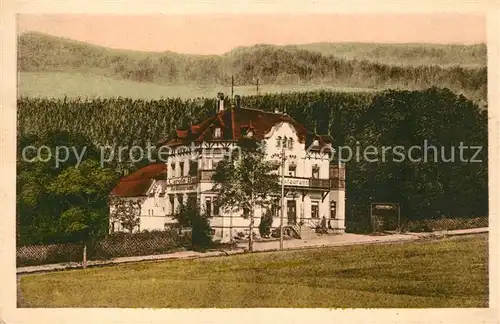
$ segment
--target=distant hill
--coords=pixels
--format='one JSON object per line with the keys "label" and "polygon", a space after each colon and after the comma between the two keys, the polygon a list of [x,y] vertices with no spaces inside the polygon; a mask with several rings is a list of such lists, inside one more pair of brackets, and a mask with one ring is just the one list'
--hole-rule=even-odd
{"label": "distant hill", "polygon": [[[19,95],[42,96],[51,96],[50,90],[63,83],[74,90],[68,91],[71,96],[109,96],[116,87],[117,92],[128,92],[117,88],[136,83],[142,84],[138,88],[153,87],[155,91],[144,91],[145,95],[150,92],[162,94],[165,88],[165,96],[175,94],[181,86],[182,97],[201,94],[200,89],[228,88],[234,75],[237,87],[253,87],[258,78],[262,91],[287,91],[291,89],[324,88],[351,88],[373,90],[389,88],[419,89],[434,86],[448,87],[475,100],[485,101],[487,84],[486,65],[486,45],[380,44],[344,43],[324,43],[280,46],[274,45],[259,45],[235,49],[222,55],[195,55],[170,52],[146,52],[111,49],[86,43],[33,32],[20,35],[18,39],[18,69],[21,73]],[[89,93],[85,84],[96,84],[96,91]],[[98,92],[104,79],[106,91]],[[43,84],[36,81],[41,79],[45,80]]]}

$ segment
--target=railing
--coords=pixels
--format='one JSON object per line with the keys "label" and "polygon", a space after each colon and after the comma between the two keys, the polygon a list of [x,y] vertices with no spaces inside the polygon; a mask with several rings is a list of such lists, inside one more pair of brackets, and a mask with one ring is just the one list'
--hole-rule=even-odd
{"label": "railing", "polygon": [[305,218],[302,220],[303,224],[302,226],[313,228],[315,228],[321,225],[321,218]]}
{"label": "railing", "polygon": [[310,178],[309,181],[309,187],[316,188],[320,188],[329,189],[330,187],[330,180],[328,179],[322,179]]}
{"label": "railing", "polygon": [[[285,177],[285,186],[300,187],[316,188],[321,189],[341,189],[345,188],[345,180],[333,179],[320,179],[316,178],[294,177]],[[216,170],[199,170],[199,180],[203,182],[207,182],[211,180]]]}
{"label": "railing", "polygon": [[301,237],[301,228],[299,225],[293,224],[295,225],[284,225],[283,229],[285,233],[286,234],[292,237],[294,237],[300,239]]}
{"label": "railing", "polygon": [[333,189],[345,189],[345,180],[334,179],[330,179],[330,188]]}
{"label": "railing", "polygon": [[199,177],[200,181],[209,181],[211,180],[213,175],[215,174],[215,170],[200,170],[199,173]]}

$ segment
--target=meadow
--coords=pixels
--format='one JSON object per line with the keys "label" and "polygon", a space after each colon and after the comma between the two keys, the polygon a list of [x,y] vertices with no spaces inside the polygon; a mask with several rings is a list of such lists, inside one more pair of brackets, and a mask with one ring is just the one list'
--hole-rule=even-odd
{"label": "meadow", "polygon": [[93,268],[23,276],[20,281],[22,296],[19,307],[121,307],[156,308],[253,307],[394,308],[488,307],[488,234],[403,243],[322,248],[292,251],[256,253],[203,259],[137,263],[111,267]]}
{"label": "meadow", "polygon": [[[183,99],[202,98],[212,98],[219,92],[231,94],[231,85],[184,83],[166,83],[140,82],[132,80],[112,78],[97,74],[76,72],[20,72],[18,80],[18,95],[33,98],[83,98],[87,99],[106,98],[114,98],[118,97],[134,99],[156,100],[164,98],[179,98]],[[272,85],[260,85],[259,94],[302,92],[320,90],[329,90],[339,92],[372,92],[377,90],[372,88],[362,88],[330,85],[325,84],[288,85],[270,84]],[[256,86],[250,85],[236,87],[237,94],[242,96],[253,95],[257,93]]]}

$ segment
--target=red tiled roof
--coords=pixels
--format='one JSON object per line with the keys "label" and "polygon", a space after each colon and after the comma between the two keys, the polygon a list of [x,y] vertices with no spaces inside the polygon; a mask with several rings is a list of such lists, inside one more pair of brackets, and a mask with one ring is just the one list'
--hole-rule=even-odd
{"label": "red tiled roof", "polygon": [[165,163],[160,163],[156,164],[149,165],[136,171],[129,175],[122,178],[112,191],[111,194],[115,196],[126,197],[132,197],[145,195],[147,191],[153,182],[155,178],[165,175],[167,170],[167,167]]}
{"label": "red tiled roof", "polygon": [[[329,135],[321,136],[309,131],[287,114],[267,112],[262,110],[246,108],[238,108],[232,107],[219,112],[205,120],[200,124],[191,126],[188,130],[176,130],[176,137],[167,141],[161,141],[160,144],[173,145],[189,144],[190,142],[217,141],[239,141],[244,134],[243,129],[253,129],[253,138],[262,139],[270,131],[272,127],[282,122],[287,122],[293,125],[298,133],[299,141],[306,144],[311,143],[315,139],[319,140],[320,147],[331,141]],[[221,138],[213,138],[214,130],[217,127],[221,128],[222,134]]]}

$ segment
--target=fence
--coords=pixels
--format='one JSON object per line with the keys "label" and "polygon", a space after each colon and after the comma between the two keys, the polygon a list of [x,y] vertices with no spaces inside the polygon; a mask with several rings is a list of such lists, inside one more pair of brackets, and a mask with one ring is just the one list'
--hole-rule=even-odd
{"label": "fence", "polygon": [[[489,226],[488,217],[486,216],[465,218],[441,218],[417,220],[409,220],[401,214],[400,223],[397,228],[404,232],[425,232],[449,230],[463,229],[487,227]],[[346,219],[346,231],[352,233],[365,234],[377,231],[373,226],[372,221],[368,215],[363,218],[359,217],[355,220]],[[379,224],[378,231],[385,231],[394,230],[392,222],[384,223],[382,219],[382,224]]]}
{"label": "fence", "polygon": [[[87,249],[86,254],[87,260],[98,260],[129,256],[150,255],[168,253],[190,245],[190,234],[181,234],[176,230],[165,230],[167,231],[144,232],[131,234],[129,233],[117,233],[108,236],[100,240],[95,240],[87,245]],[[65,262],[81,262],[83,259],[83,254],[84,244],[61,244],[39,245],[21,246],[17,248],[16,262],[18,267],[21,266],[38,265]]]}
{"label": "fence", "polygon": [[487,227],[489,226],[489,221],[487,216],[482,217],[464,218],[445,218],[437,219],[417,220],[419,221],[412,220],[408,221],[404,227],[403,225],[403,230],[412,232],[435,231],[451,230],[476,228]]}

